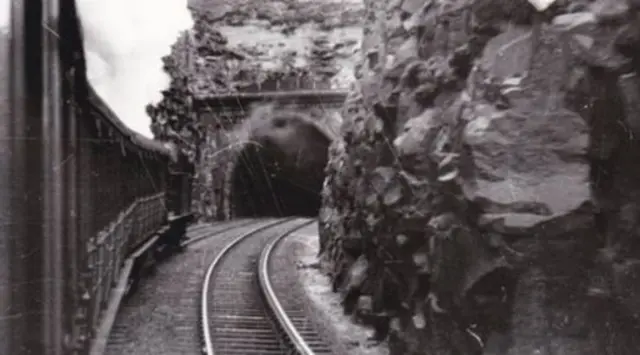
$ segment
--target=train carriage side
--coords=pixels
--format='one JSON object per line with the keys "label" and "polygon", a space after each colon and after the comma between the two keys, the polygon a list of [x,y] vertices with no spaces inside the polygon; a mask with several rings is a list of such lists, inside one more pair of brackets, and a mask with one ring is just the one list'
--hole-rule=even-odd
{"label": "train carriage side", "polygon": [[[170,216],[189,216],[190,196],[182,192],[189,191],[191,164],[173,147],[144,137],[127,128],[88,84],[80,24],[73,0],[30,0],[28,7],[25,0],[16,0],[12,2],[11,87],[11,119],[7,129],[7,151],[2,153],[13,189],[0,193],[0,200],[8,214],[6,254],[9,267],[6,279],[8,308],[0,310],[0,318],[7,320],[0,329],[1,349],[11,354],[36,354],[59,355],[87,354],[107,340],[99,337],[108,320],[105,316],[120,296],[123,277],[133,270],[137,259],[130,258],[141,250],[151,250],[165,239],[158,231],[173,224]],[[172,173],[168,167],[177,165],[181,174]]]}

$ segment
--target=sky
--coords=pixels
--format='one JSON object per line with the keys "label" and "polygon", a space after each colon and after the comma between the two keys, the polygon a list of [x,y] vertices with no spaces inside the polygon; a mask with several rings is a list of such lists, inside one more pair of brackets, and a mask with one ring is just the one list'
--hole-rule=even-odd
{"label": "sky", "polygon": [[0,0],[0,30],[4,30],[8,27],[9,23],[10,3],[11,0]]}
{"label": "sky", "polygon": [[[169,86],[169,79],[162,69],[162,57],[170,53],[170,47],[175,41],[179,33],[192,27],[193,22],[187,7],[187,0],[76,0],[84,30],[88,77],[90,82],[99,94],[128,127],[148,137],[152,137],[149,126],[151,121],[144,110],[147,103],[155,103],[161,99],[160,91]],[[10,0],[0,0],[0,28],[8,26]]]}

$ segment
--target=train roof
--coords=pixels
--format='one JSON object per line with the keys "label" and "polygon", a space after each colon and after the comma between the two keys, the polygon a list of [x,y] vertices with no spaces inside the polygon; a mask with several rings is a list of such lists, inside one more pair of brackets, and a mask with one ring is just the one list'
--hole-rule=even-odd
{"label": "train roof", "polygon": [[128,146],[145,151],[167,156],[176,162],[178,153],[178,149],[174,144],[167,142],[163,142],[145,137],[126,126],[100,96],[90,84],[88,84],[88,100],[90,105],[95,108],[99,115],[99,119],[103,120],[117,131],[119,138],[124,139]]}
{"label": "train roof", "polygon": [[[88,80],[86,64],[86,57],[83,40],[84,35],[75,2],[72,2],[71,6],[63,8],[60,15],[66,24],[67,38],[62,47],[64,53],[68,54],[66,59],[75,63],[68,63],[77,70],[74,81],[82,87],[81,92],[78,93],[91,109],[91,116],[80,118],[89,120],[95,119],[95,124],[100,127],[106,123],[109,132],[115,131],[116,140],[128,149],[142,153],[166,156],[176,161],[178,156],[178,148],[174,145],[150,139],[128,128],[108,106],[104,100],[97,93]],[[74,54],[69,58],[70,53]]]}

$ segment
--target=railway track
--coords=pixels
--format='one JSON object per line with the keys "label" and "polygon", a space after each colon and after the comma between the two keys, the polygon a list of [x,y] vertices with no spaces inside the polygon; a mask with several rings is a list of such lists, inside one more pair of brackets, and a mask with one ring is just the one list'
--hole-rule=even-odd
{"label": "railway track", "polygon": [[295,267],[295,263],[287,257],[291,251],[278,247],[285,237],[291,234],[291,233],[282,234],[271,240],[262,251],[259,261],[259,276],[260,287],[266,301],[269,305],[274,317],[298,354],[310,355],[317,354],[347,353],[337,344],[331,344],[331,335],[323,333],[314,320],[309,318],[310,313],[307,304],[306,296],[297,279],[291,277],[290,273],[278,273],[273,271]]}
{"label": "railway track", "polygon": [[[226,248],[210,266],[203,287],[202,322],[203,330],[204,350],[208,355],[247,354],[310,354],[331,352],[317,333],[311,347],[306,344],[307,339],[311,339],[308,326],[304,330],[307,337],[303,337],[294,327],[303,323],[312,324],[306,317],[306,311],[299,309],[283,309],[275,298],[274,287],[279,286],[262,277],[269,271],[263,269],[270,254],[263,252],[270,243],[274,238],[278,240],[313,222],[312,220],[294,220],[274,227],[240,236]],[[301,322],[292,322],[293,319]]]}
{"label": "railway track", "polygon": [[188,241],[184,243],[188,248],[185,252],[173,255],[157,266],[155,272],[142,282],[137,292],[130,296],[128,300],[121,304],[113,326],[107,336],[105,349],[91,355],[120,355],[125,354],[152,355],[200,354],[202,350],[199,328],[199,302],[202,283],[207,267],[224,248],[229,243],[239,235],[256,228],[277,222],[276,218],[261,220],[243,220],[190,226],[187,231]]}
{"label": "railway track", "polygon": [[205,353],[209,355],[240,354],[296,354],[331,353],[318,335],[313,333],[302,310],[284,307],[275,298],[284,291],[277,288],[284,285],[265,278],[269,270],[261,269],[271,253],[263,249],[268,246],[273,250],[275,239],[279,240],[292,232],[313,222],[308,219],[290,218],[286,219],[246,219],[214,224],[203,224],[190,226],[187,231],[186,252],[174,255],[158,266],[155,273],[143,282],[139,290],[120,308],[114,325],[109,334],[103,354],[109,355],[130,354],[143,354],[164,355]]}
{"label": "railway track", "polygon": [[187,229],[187,239],[181,244],[186,247],[216,235],[238,228],[251,225],[256,223],[256,219],[238,219],[232,221],[221,223],[214,229],[212,229],[212,225],[208,223],[196,224]]}

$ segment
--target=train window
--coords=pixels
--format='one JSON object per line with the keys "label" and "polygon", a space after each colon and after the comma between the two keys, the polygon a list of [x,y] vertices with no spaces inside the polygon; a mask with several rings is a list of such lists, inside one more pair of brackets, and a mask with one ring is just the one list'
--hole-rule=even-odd
{"label": "train window", "polygon": [[[41,354],[54,355],[100,353],[103,343],[95,335],[109,320],[104,314],[115,284],[129,277],[119,265],[143,245],[151,253],[155,233],[165,227],[167,202],[178,204],[178,213],[188,207],[190,162],[166,146],[131,128],[131,120],[124,122],[112,104],[99,95],[104,88],[93,58],[88,53],[92,38],[94,52],[98,41],[109,34],[119,44],[124,41],[122,26],[117,26],[122,18],[118,9],[108,8],[113,28],[101,28],[104,11],[112,2],[63,0],[0,0],[0,285],[0,354]],[[81,12],[84,5],[85,11],[93,6],[93,17]],[[117,82],[112,86],[127,88],[127,83]],[[177,186],[164,187],[174,178]],[[104,56],[118,52],[119,47],[112,50]],[[135,75],[126,76],[145,83]],[[145,114],[144,105],[140,104],[140,113]]]}

